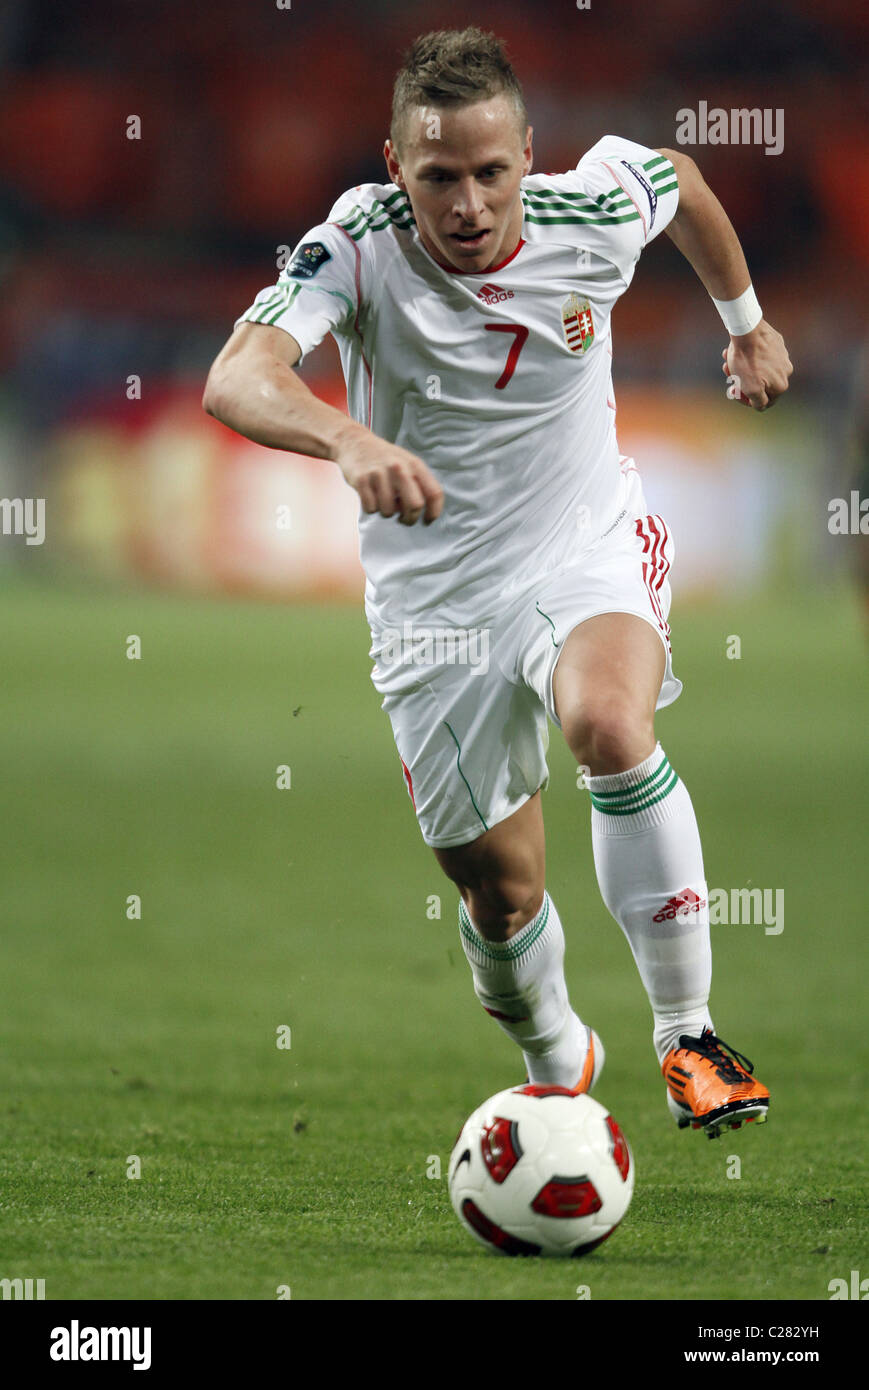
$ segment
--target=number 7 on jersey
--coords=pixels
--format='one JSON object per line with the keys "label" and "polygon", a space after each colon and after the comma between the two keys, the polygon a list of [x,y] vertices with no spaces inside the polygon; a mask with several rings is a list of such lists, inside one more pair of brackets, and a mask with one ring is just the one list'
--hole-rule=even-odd
{"label": "number 7 on jersey", "polygon": [[512,376],[518,360],[519,355],[529,334],[529,329],[522,325],[505,323],[485,324],[486,331],[506,332],[514,334],[515,338],[509,349],[506,364],[502,373],[495,385],[495,389],[504,389]]}

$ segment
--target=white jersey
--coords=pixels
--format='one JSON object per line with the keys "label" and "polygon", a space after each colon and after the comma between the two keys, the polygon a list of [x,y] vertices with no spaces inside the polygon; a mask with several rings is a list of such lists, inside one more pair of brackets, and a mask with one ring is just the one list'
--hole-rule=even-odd
{"label": "white jersey", "polygon": [[360,552],[366,576],[366,610],[373,629],[414,621],[479,627],[496,616],[516,593],[557,568],[578,561],[619,520],[626,494],[615,430],[610,313],[630,283],[640,251],[673,219],[679,199],[673,164],[650,148],[607,135],[569,173],[529,175],[520,182],[524,221],[519,245],[505,261],[480,273],[445,269],[422,246],[407,195],[394,185],[363,185],[341,196],[325,222],[306,233],[276,284],[262,291],[242,319],[285,328],[307,354],[330,331],[338,342],[352,418],[423,459],[445,490],[443,513],[433,524],[409,526],[359,510]]}

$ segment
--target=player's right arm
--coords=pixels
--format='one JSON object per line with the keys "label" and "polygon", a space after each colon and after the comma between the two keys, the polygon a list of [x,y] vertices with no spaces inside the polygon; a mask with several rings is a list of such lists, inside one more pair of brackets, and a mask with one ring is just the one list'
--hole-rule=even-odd
{"label": "player's right arm", "polygon": [[299,343],[284,329],[246,321],[239,324],[211,367],[203,396],[203,409],[230,428],[262,445],[335,461],[348,484],[356,490],[365,513],[398,517],[403,524],[412,525],[422,516],[426,525],[435,520],[442,510],[444,492],[423,461],[404,449],[388,442],[312,394],[293,369],[302,355]]}

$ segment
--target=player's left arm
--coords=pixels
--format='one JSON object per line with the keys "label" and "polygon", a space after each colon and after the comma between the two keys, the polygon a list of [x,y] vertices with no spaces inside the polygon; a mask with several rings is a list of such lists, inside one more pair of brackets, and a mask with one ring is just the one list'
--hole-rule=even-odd
{"label": "player's left arm", "polygon": [[[692,266],[712,298],[721,301],[734,301],[752,286],[747,264],[735,231],[722,205],[708,186],[693,159],[679,151],[663,149],[658,151],[674,165],[679,185],[679,199],[677,211],[665,231]],[[767,409],[786,390],[793,367],[781,335],[762,318],[750,332],[730,336],[729,346],[723,350],[723,369],[726,375],[738,378],[742,401],[759,410]]]}

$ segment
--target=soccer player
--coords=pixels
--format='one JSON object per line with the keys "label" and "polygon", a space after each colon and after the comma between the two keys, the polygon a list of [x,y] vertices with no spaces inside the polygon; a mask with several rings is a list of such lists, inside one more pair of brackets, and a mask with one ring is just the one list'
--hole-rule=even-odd
{"label": "soccer player", "polygon": [[[648,514],[636,465],[618,451],[609,317],[647,243],[665,230],[694,268],[730,331],[723,366],[745,404],[763,411],[786,389],[792,368],[781,336],[763,320],[737,236],[691,158],[606,135],[565,174],[532,175],[532,136],[519,83],[498,39],[471,28],[427,34],[414,42],[396,79],[386,159],[389,183],[361,185],[340,196],[325,221],[306,233],[277,281],[243,315],[208,375],[206,411],[259,444],[333,460],[360,500],[359,530],[376,687],[388,714],[422,835],[459,891],[459,931],[479,1001],[521,1049],[530,1081],[585,1093],[595,1084],[605,1058],[599,1036],[571,1008],[563,974],[564,934],[546,887],[542,803],[550,719],[587,772],[596,873],[604,901],[626,935],[653,1010],[653,1038],[672,1116],[715,1137],[725,1125],[765,1119],[770,1096],[748,1061],[717,1037],[708,1008],[711,968],[707,894],[699,835],[690,796],[654,735],[654,713],[682,691],[671,665],[668,573],[674,548],[665,521]],[[330,331],[339,344],[351,418],[309,393],[293,369]]]}

